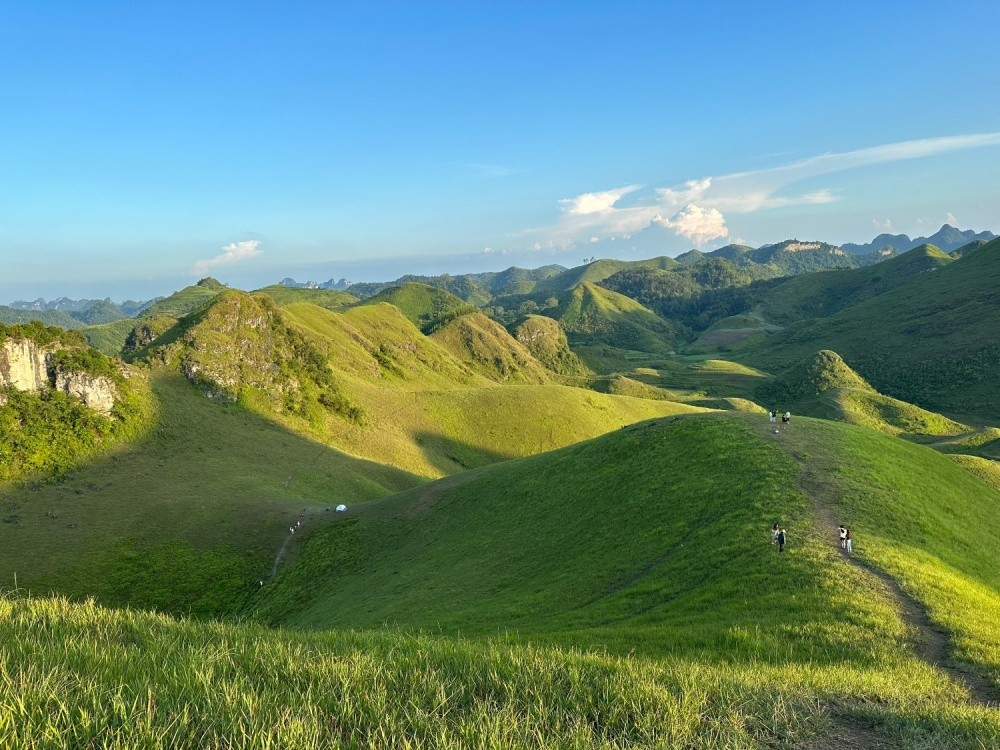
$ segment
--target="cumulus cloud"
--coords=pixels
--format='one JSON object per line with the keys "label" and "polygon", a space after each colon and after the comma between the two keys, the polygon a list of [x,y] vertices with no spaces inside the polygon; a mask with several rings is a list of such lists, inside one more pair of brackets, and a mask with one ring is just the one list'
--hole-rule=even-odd
{"label": "cumulus cloud", "polygon": [[585,215],[608,212],[625,196],[640,189],[641,185],[631,185],[600,192],[584,193],[574,198],[559,200],[563,211],[568,214],[575,215]]}
{"label": "cumulus cloud", "polygon": [[884,233],[892,233],[895,231],[891,219],[887,218],[883,221],[873,218],[872,223],[877,232]]}
{"label": "cumulus cloud", "polygon": [[955,227],[959,226],[958,225],[958,221],[954,214],[948,211],[945,218],[945,223]]}
{"label": "cumulus cloud", "polygon": [[[839,197],[829,187],[795,192],[795,184],[824,175],[871,165],[925,157],[966,149],[1000,145],[1000,132],[912,140],[843,152],[822,154],[766,169],[732,173],[689,180],[677,185],[642,191],[642,186],[633,184],[604,191],[590,192],[559,201],[559,218],[553,226],[527,230],[520,235],[536,238],[539,246],[573,247],[577,241],[588,243],[593,236],[603,239],[631,234],[656,224],[672,230],[680,237],[701,242],[728,236],[726,216],[805,205],[819,205],[836,201]],[[619,205],[622,198],[636,193],[625,207]],[[954,216],[949,215],[948,223],[955,224]]]}
{"label": "cumulus cloud", "polygon": [[707,208],[693,204],[689,204],[668,219],[658,216],[653,218],[653,222],[674,231],[677,235],[685,238],[693,242],[697,245],[701,245],[711,240],[727,237],[729,233],[723,214],[715,208]]}
{"label": "cumulus cloud", "polygon": [[260,240],[245,240],[224,245],[221,254],[209,259],[196,261],[191,272],[196,275],[202,275],[218,267],[232,265],[261,255],[263,251],[259,249]]}

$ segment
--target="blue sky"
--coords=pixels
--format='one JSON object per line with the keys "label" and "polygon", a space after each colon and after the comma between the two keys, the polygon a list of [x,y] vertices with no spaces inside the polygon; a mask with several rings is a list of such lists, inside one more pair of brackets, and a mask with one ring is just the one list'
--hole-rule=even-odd
{"label": "blue sky", "polygon": [[1000,231],[1000,67],[986,32],[1000,23],[1000,3],[876,3],[860,9],[799,3],[261,3],[0,3],[0,301],[39,295],[140,297],[169,292],[208,273],[239,286],[257,286],[283,278],[392,278],[406,272],[457,272],[549,263],[574,265],[590,254],[628,256],[628,236],[653,231],[664,254],[740,240],[755,245],[791,238],[865,242],[885,227],[915,236],[934,232],[950,215],[960,227]]}

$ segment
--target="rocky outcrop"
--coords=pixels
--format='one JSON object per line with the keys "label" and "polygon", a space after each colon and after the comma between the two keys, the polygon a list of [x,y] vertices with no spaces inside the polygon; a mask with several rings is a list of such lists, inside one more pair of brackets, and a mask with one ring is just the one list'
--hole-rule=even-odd
{"label": "rocky outcrop", "polygon": [[30,338],[5,339],[0,345],[0,388],[7,387],[33,393],[53,389],[81,399],[85,405],[105,415],[110,415],[118,392],[110,378],[82,372],[58,370],[54,365],[54,347],[41,346]]}
{"label": "rocky outcrop", "polygon": [[69,395],[79,397],[87,407],[106,415],[110,415],[115,403],[117,391],[112,381],[107,377],[78,372],[56,372],[54,380],[54,388]]}
{"label": "rocky outcrop", "polygon": [[51,349],[40,346],[30,339],[6,339],[0,345],[0,386],[10,386],[22,391],[35,392],[51,386],[52,382],[51,362],[53,353]]}

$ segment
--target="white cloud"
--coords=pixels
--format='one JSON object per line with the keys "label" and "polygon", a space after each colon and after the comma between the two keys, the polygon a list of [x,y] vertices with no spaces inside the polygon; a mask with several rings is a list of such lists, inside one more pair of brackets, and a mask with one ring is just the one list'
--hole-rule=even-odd
{"label": "white cloud", "polygon": [[600,192],[584,193],[574,198],[560,200],[563,212],[573,215],[584,215],[607,212],[613,209],[615,205],[622,197],[638,190],[642,186],[636,185],[630,185],[614,189]]}
{"label": "white cloud", "polygon": [[711,188],[712,178],[708,177],[700,180],[689,180],[682,185],[671,188],[657,188],[655,192],[660,203],[665,207],[677,207],[684,206],[701,199],[707,191]]}
{"label": "white cloud", "polygon": [[195,275],[202,275],[218,267],[235,264],[261,255],[263,251],[259,249],[260,240],[245,240],[224,245],[222,254],[209,259],[196,261],[191,272]]}
{"label": "white cloud", "polygon": [[727,237],[729,233],[723,214],[715,208],[706,208],[693,204],[689,204],[670,218],[655,217],[653,221],[658,224],[672,230],[678,235],[692,241],[697,245],[701,245],[711,240]]}
{"label": "white cloud", "polygon": [[895,231],[891,219],[887,218],[883,221],[878,220],[880,219],[873,219],[872,223],[875,229],[881,233],[892,233]]}
{"label": "white cloud", "polygon": [[945,223],[950,225],[954,227],[958,227],[958,221],[954,214],[948,211],[945,218]]}
{"label": "white cloud", "polygon": [[[839,197],[828,187],[801,193],[787,190],[798,183],[824,175],[871,165],[932,156],[959,150],[1000,145],[1000,132],[913,140],[844,152],[821,154],[772,168],[691,179],[671,187],[656,188],[630,200],[628,206],[618,207],[622,198],[640,191],[642,186],[634,184],[608,190],[586,193],[559,201],[560,215],[553,226],[527,230],[520,235],[540,239],[538,247],[573,247],[577,241],[588,243],[593,236],[602,239],[633,234],[655,223],[673,231],[680,237],[701,242],[729,235],[726,216],[805,205],[820,205],[836,201]],[[947,223],[956,223],[950,214]]]}

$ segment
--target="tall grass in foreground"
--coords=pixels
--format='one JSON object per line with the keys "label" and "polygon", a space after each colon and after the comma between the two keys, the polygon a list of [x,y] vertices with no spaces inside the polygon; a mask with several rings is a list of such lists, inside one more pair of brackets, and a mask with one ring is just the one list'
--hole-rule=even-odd
{"label": "tall grass in foreground", "polygon": [[837,720],[825,706],[859,715],[913,747],[986,748],[1000,741],[1000,719],[994,711],[966,706],[953,687],[940,684],[932,670],[906,659],[862,669],[844,666],[725,664],[711,666],[683,659],[664,661],[621,658],[493,640],[435,638],[384,631],[297,634],[254,626],[181,621],[143,612],[107,610],[91,603],[3,598],[0,602],[0,743],[1,747],[202,748],[543,748],[803,747]]}

